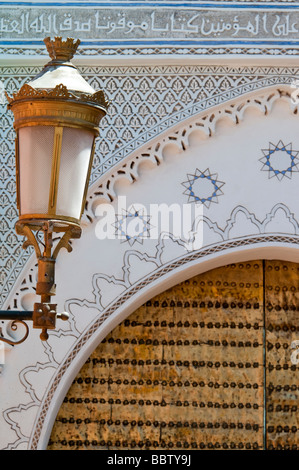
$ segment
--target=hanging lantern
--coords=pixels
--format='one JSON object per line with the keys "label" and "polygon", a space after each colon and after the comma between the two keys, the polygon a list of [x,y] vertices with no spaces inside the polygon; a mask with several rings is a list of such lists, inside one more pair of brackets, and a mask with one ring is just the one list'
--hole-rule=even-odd
{"label": "hanging lantern", "polygon": [[[55,304],[51,303],[51,298],[55,293],[55,261],[59,251],[63,246],[71,250],[69,239],[81,237],[80,221],[84,209],[93,160],[96,138],[99,134],[99,123],[107,111],[109,105],[102,90],[96,91],[88,84],[71,61],[80,43],[70,38],[64,40],[57,36],[53,41],[49,37],[44,40],[51,60],[40,73],[11,97],[7,97],[9,103],[8,107],[14,113],[14,128],[16,132],[16,172],[17,204],[19,212],[19,219],[16,225],[16,232],[28,238],[23,247],[33,244],[38,260],[38,279],[36,293],[41,296],[41,302],[34,305],[33,316],[33,327],[42,329],[41,339],[48,339],[47,329],[54,329],[57,313]],[[54,247],[53,236],[54,232],[62,234],[60,240]],[[41,230],[44,235],[44,241],[41,246],[38,234]]]}

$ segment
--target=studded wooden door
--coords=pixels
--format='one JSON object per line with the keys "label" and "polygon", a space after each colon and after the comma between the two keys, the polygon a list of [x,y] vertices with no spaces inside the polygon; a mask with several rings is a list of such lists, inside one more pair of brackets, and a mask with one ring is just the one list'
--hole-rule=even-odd
{"label": "studded wooden door", "polygon": [[148,302],[115,329],[92,354],[73,383],[58,414],[47,449],[126,449],[299,449],[298,431],[299,427],[298,402],[299,395],[298,366],[291,361],[292,342],[299,338],[298,310],[299,306],[298,289],[299,265],[275,261],[256,261],[226,266],[195,277],[176,286]]}

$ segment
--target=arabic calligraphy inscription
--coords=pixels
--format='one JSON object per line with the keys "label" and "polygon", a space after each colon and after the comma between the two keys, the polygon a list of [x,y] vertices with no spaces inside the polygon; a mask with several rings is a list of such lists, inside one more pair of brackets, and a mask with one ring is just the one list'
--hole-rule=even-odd
{"label": "arabic calligraphy inscription", "polygon": [[2,8],[0,15],[0,39],[17,38],[24,40],[33,38],[42,39],[45,34],[64,35],[70,33],[80,35],[80,39],[99,40],[108,41],[122,39],[142,39],[146,41],[157,39],[169,40],[174,39],[180,40],[185,39],[201,40],[214,39],[228,39],[232,40],[245,39],[297,39],[299,30],[299,12],[291,10],[270,11],[265,9],[232,11],[216,9],[173,9],[159,8],[159,10],[150,8],[135,9],[129,8],[89,8],[79,9],[75,7],[71,9],[63,8],[53,8],[50,14],[42,7],[32,9],[26,8],[13,8]]}

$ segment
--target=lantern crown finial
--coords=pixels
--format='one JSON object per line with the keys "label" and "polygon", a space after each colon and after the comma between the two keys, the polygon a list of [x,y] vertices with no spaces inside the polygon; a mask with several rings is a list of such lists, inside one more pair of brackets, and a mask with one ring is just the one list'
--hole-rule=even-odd
{"label": "lantern crown finial", "polygon": [[47,50],[51,59],[54,60],[67,62],[71,60],[76,52],[78,47],[80,43],[80,40],[75,40],[72,38],[68,38],[65,40],[62,39],[62,37],[55,37],[53,41],[50,37],[44,39]]}

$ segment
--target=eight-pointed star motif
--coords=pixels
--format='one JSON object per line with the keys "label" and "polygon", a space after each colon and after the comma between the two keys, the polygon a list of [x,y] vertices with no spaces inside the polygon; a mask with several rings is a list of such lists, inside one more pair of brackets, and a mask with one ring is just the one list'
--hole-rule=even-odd
{"label": "eight-pointed star motif", "polygon": [[262,149],[264,156],[260,160],[263,164],[261,171],[268,171],[268,177],[271,178],[276,176],[279,181],[286,177],[291,178],[293,172],[298,172],[299,170],[297,166],[299,161],[297,157],[299,151],[292,149],[292,142],[286,145],[280,140],[277,145],[272,144],[274,143],[269,142],[269,149]]}
{"label": "eight-pointed star motif", "polygon": [[221,188],[225,183],[217,179],[219,175],[215,174],[211,174],[209,169],[207,169],[203,172],[196,168],[195,174],[187,174],[188,181],[182,183],[185,188],[184,194],[189,195],[188,202],[203,203],[208,209],[212,202],[214,203],[218,203],[218,196],[223,194]]}
{"label": "eight-pointed star motif", "polygon": [[116,234],[119,239],[123,240],[122,243],[127,242],[132,246],[136,242],[142,244],[145,238],[149,238],[150,234],[150,216],[145,215],[143,211],[137,210],[132,206],[129,211],[123,209],[123,213],[120,215],[116,214],[116,221],[113,225],[116,229]]}

